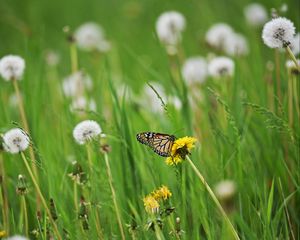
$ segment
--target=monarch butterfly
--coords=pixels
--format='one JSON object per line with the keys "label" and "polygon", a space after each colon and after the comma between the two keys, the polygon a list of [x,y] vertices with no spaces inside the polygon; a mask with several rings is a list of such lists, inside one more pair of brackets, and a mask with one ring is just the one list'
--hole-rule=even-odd
{"label": "monarch butterfly", "polygon": [[146,145],[153,149],[154,152],[161,156],[166,157],[170,156],[172,147],[174,142],[176,138],[174,135],[165,134],[152,132],[143,132],[136,135],[137,140],[141,143]]}

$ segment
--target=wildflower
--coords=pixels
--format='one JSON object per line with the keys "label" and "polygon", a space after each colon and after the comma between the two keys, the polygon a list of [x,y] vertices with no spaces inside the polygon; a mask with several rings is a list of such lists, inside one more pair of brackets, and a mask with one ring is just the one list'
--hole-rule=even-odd
{"label": "wildflower", "polygon": [[78,28],[75,32],[74,37],[79,48],[83,50],[90,51],[97,50],[101,52],[106,52],[110,50],[110,44],[105,38],[104,30],[101,26],[97,24],[92,22],[87,22],[89,23],[85,23],[78,27]]}
{"label": "wildflower", "polygon": [[19,195],[24,195],[28,193],[28,188],[25,176],[24,176],[20,174],[18,177],[18,180],[16,189],[16,193]]}
{"label": "wildflower", "polygon": [[273,48],[280,48],[288,46],[292,41],[295,34],[295,28],[293,22],[292,22],[288,19],[283,17],[279,17],[274,19],[273,19],[265,24],[262,33],[262,38],[264,42],[268,47]]}
{"label": "wildflower", "polygon": [[232,59],[225,57],[216,57],[209,62],[208,69],[209,74],[213,77],[218,78],[226,76],[232,77],[234,73],[234,63]]}
{"label": "wildflower", "polygon": [[11,237],[10,237],[5,240],[29,240],[25,237],[20,235],[16,235]]}
{"label": "wildflower", "polygon": [[[287,60],[286,63],[286,67],[291,73],[296,75],[300,74],[300,72],[298,68],[296,67],[295,63],[291,60]],[[300,59],[297,59],[298,65],[299,67],[300,65]]]}
{"label": "wildflower", "polygon": [[220,182],[214,187],[214,191],[217,197],[221,200],[226,200],[230,199],[235,195],[236,191],[236,187],[235,182],[234,182],[231,180],[224,180]]}
{"label": "wildflower", "polygon": [[246,38],[241,34],[235,33],[233,33],[227,37],[225,41],[224,51],[229,55],[232,56],[236,56],[247,55],[249,51],[248,44]]}
{"label": "wildflower", "polygon": [[224,23],[217,23],[210,27],[205,36],[205,39],[206,41],[210,46],[219,50],[221,50],[224,48],[226,39],[234,32],[233,30],[228,24]]}
{"label": "wildflower", "polygon": [[176,165],[183,161],[185,159],[186,155],[190,154],[192,147],[193,149],[197,140],[197,139],[193,137],[189,137],[185,136],[187,137],[180,138],[174,141],[171,151],[171,156],[166,159],[166,164],[171,165]]}
{"label": "wildflower", "polygon": [[85,120],[76,125],[76,126],[73,131],[73,136],[77,143],[82,145],[91,140],[95,138],[101,133],[101,129],[99,124],[96,122],[92,120]]}
{"label": "wildflower", "polygon": [[96,111],[96,103],[94,99],[90,99],[88,100],[84,97],[83,96],[73,99],[72,104],[71,102],[70,110],[73,112],[78,110],[85,111]]}
{"label": "wildflower", "polygon": [[3,144],[4,148],[6,151],[11,153],[14,154],[24,151],[28,148],[30,141],[30,140],[27,134],[22,130],[18,128],[14,128],[6,132],[3,137]]}
{"label": "wildflower", "polygon": [[159,212],[159,208],[160,206],[158,202],[153,196],[149,195],[147,196],[143,199],[144,205],[146,212],[151,213],[155,213]]}
{"label": "wildflower", "polygon": [[45,60],[47,64],[47,65],[51,66],[55,66],[59,63],[60,59],[60,55],[55,51],[51,50],[47,50],[45,54]]}
{"label": "wildflower", "polygon": [[90,90],[93,88],[93,84],[92,80],[89,75],[88,75],[81,71],[76,72],[66,77],[63,81],[62,85],[64,94],[68,97],[81,96],[85,90]]}
{"label": "wildflower", "polygon": [[266,10],[264,6],[258,3],[252,3],[248,5],[247,5],[244,10],[244,13],[247,23],[252,26],[257,27],[261,26],[267,21],[268,17],[267,11]]}
{"label": "wildflower", "polygon": [[167,51],[169,45],[170,49],[172,49],[176,51],[176,46],[181,40],[181,35],[183,31],[185,28],[185,20],[184,16],[180,13],[175,11],[169,11],[160,15],[156,23],[156,32],[159,39],[163,44],[167,46]]}
{"label": "wildflower", "polygon": [[207,65],[206,60],[202,57],[190,57],[192,58],[188,58],[185,62],[182,69],[182,75],[185,80],[190,84],[195,83],[202,83],[206,80],[207,74]]}
{"label": "wildflower", "polygon": [[19,56],[15,55],[6,55],[8,56],[4,56],[0,61],[0,74],[6,81],[15,80],[21,80],[25,67],[25,62],[23,58]]}
{"label": "wildflower", "polygon": [[164,186],[162,186],[158,189],[153,192],[152,195],[153,196],[155,200],[159,201],[160,200],[165,200],[169,199],[172,195],[172,194],[168,188],[169,187],[167,187],[163,185]]}
{"label": "wildflower", "polygon": [[294,55],[298,55],[300,52],[300,33],[297,33],[293,38],[291,41],[289,46]]}

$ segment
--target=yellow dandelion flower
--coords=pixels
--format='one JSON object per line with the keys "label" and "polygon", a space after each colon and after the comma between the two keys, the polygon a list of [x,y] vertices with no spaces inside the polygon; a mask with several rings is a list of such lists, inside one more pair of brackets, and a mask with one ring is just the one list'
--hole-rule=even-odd
{"label": "yellow dandelion flower", "polygon": [[171,191],[167,187],[163,185],[163,186],[153,192],[152,195],[157,201],[162,200],[166,200],[172,196],[172,195]]}
{"label": "yellow dandelion flower", "polygon": [[159,204],[157,200],[151,195],[146,196],[143,200],[144,204],[144,205],[146,212],[151,213],[153,213],[158,212],[159,208]]}
{"label": "yellow dandelion flower", "polygon": [[172,147],[171,152],[171,156],[166,159],[166,164],[171,165],[176,165],[183,161],[185,159],[186,155],[190,154],[191,151],[194,147],[197,140],[197,138],[185,136],[187,137],[180,138],[175,141]]}

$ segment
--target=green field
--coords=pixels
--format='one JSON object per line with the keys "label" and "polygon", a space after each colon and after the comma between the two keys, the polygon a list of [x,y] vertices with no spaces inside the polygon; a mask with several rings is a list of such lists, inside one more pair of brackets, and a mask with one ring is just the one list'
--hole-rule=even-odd
{"label": "green field", "polygon": [[[0,76],[0,133],[2,137],[10,129],[18,127],[29,131],[31,147],[21,154],[11,154],[0,148],[0,180],[1,188],[0,239],[19,234],[30,239],[196,239],[234,239],[233,231],[237,232],[240,239],[300,239],[300,124],[299,111],[300,73],[288,72],[285,64],[289,56],[286,52],[268,48],[261,39],[262,26],[255,28],[248,25],[244,16],[244,7],[251,1],[243,0],[214,0],[192,1],[168,0],[128,0],[98,1],[94,0],[37,1],[0,0],[0,57],[11,54],[18,55],[24,58],[26,67],[21,81],[16,81],[20,90],[28,126],[27,130],[20,112],[21,101],[14,96],[16,89],[12,81],[5,81]],[[243,34],[248,41],[249,53],[245,56],[230,56],[235,65],[233,76],[219,79],[209,76],[204,83],[190,86],[181,74],[184,59],[194,56],[202,56],[208,61],[215,56],[227,56],[223,51],[212,49],[205,41],[205,34],[212,25],[221,22],[228,23],[235,32]],[[233,230],[187,159],[175,166],[166,165],[165,159],[137,141],[136,134],[149,131],[174,135],[178,138],[190,136],[198,139],[189,157],[212,189],[222,180],[232,180],[236,189],[229,198],[218,197],[222,206],[235,230]],[[156,34],[155,23],[160,14],[172,10],[178,11],[185,17],[186,25],[176,54],[170,56]],[[111,46],[109,52],[85,51],[77,47],[72,34],[84,22],[94,22],[101,25]],[[62,86],[64,78],[80,69],[91,78],[93,86],[80,94],[87,99],[94,100],[96,106],[85,110],[71,109],[73,99],[65,95]],[[261,0],[269,14],[271,8],[277,9],[278,14],[291,20],[296,28],[296,34],[300,29],[299,0],[275,1]],[[84,145],[77,144],[73,137],[73,129],[80,122],[87,119],[97,121],[105,135]],[[163,185],[168,187],[172,195],[167,201],[160,201],[160,209],[151,214],[145,210],[143,201],[144,197]],[[47,213],[46,208],[36,196],[36,187],[24,163],[24,157],[38,176],[38,185],[51,212],[51,219]],[[88,179],[82,184],[77,184],[70,175],[74,170],[74,161],[81,165],[83,175]],[[53,51],[59,56],[58,63],[50,66],[46,58]],[[20,182],[17,177],[21,174],[26,178],[26,194],[20,194]],[[174,96],[181,101],[181,108],[173,103]],[[288,5],[287,11],[280,11],[283,3]],[[164,89],[162,93],[157,84]]]}

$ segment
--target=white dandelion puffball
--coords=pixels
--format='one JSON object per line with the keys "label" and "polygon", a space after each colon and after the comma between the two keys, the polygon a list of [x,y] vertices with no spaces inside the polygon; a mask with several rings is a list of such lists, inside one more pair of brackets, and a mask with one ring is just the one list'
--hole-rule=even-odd
{"label": "white dandelion puffball", "polygon": [[224,200],[230,199],[235,195],[236,191],[236,183],[231,180],[224,180],[215,185],[214,190],[214,191],[216,195],[219,199]]}
{"label": "white dandelion puffball", "polygon": [[27,149],[30,143],[30,140],[27,134],[22,130],[18,128],[14,128],[6,132],[3,137],[3,144],[4,148],[6,151],[11,153],[14,154],[24,151]]}
{"label": "white dandelion puffball", "polygon": [[295,28],[293,22],[292,22],[286,18],[282,17],[278,17],[278,18],[273,19],[265,24],[262,33],[262,38],[264,42],[268,47],[273,48],[281,48],[286,46],[290,44],[292,41],[295,34]]}
{"label": "white dandelion puffball", "polygon": [[94,99],[89,99],[89,100],[82,96],[74,99],[73,100],[70,107],[70,110],[73,112],[80,110],[83,111],[96,111],[96,103]]}
{"label": "white dandelion puffball", "polygon": [[211,75],[213,77],[218,78],[227,76],[232,77],[234,73],[234,69],[235,65],[232,59],[231,59],[227,57],[216,57],[209,62],[208,69],[209,75]]}
{"label": "white dandelion puffball", "polygon": [[294,55],[298,55],[300,52],[300,33],[297,33],[293,38],[291,41],[289,46]]}
{"label": "white dandelion puffball", "polygon": [[45,54],[45,60],[48,66],[56,66],[60,61],[60,55],[55,51],[51,50],[47,50]]}
{"label": "white dandelion puffball", "polygon": [[198,82],[199,83],[203,83],[205,80],[207,76],[207,65],[206,60],[202,57],[190,57],[192,58],[188,58],[184,63],[182,69],[182,75],[185,80],[190,84]]}
{"label": "white dandelion puffball", "polygon": [[232,33],[231,35],[226,38],[225,43],[224,50],[226,53],[227,54],[231,56],[241,56],[246,55],[249,53],[249,49],[247,39],[241,34],[236,33]]}
{"label": "white dandelion puffball", "polygon": [[92,90],[93,86],[93,84],[92,80],[89,75],[81,71],[76,72],[66,77],[63,81],[62,85],[64,94],[68,97],[72,97],[83,94],[85,90]]}
{"label": "white dandelion puffball", "polygon": [[27,240],[29,239],[25,237],[20,235],[16,235],[8,238],[5,239],[8,240]]}
{"label": "white dandelion puffball", "polygon": [[110,45],[108,41],[106,39],[105,41],[105,36],[103,28],[99,25],[95,23],[91,22],[87,22],[89,23],[85,23],[78,27],[74,34],[75,40],[79,48],[80,48],[87,51],[98,50],[102,52],[106,52],[110,49]]}
{"label": "white dandelion puffball", "polygon": [[226,39],[234,32],[233,30],[228,24],[224,23],[217,23],[210,27],[205,36],[205,39],[206,41],[210,46],[220,50],[223,49]]}
{"label": "white dandelion puffball", "polygon": [[73,131],[73,136],[77,143],[82,145],[91,140],[97,137],[101,132],[102,131],[99,124],[95,121],[91,120],[85,120],[76,125],[76,126]]}
{"label": "white dandelion puffball", "polygon": [[185,20],[184,16],[180,13],[175,11],[169,11],[161,14],[157,20],[156,25],[156,32],[159,39],[163,44],[170,45],[177,45],[181,40],[181,34],[182,32],[185,28]]}
{"label": "white dandelion puffball", "polygon": [[268,21],[268,14],[264,6],[258,3],[251,3],[244,8],[244,13],[247,23],[252,26],[257,27],[261,26]]}
{"label": "white dandelion puffball", "polygon": [[[141,94],[138,99],[138,103],[139,101],[143,107],[148,110],[151,110],[152,112],[162,114],[164,111],[161,100],[159,99],[157,95],[153,90],[148,84],[145,84],[145,85]],[[165,93],[165,91],[162,85],[158,83],[154,82],[150,82],[151,86],[155,87],[154,88],[166,104],[167,97]]]}
{"label": "white dandelion puffball", "polygon": [[24,72],[25,66],[25,62],[23,58],[19,56],[15,55],[8,55],[1,58],[0,63],[0,74],[6,81],[15,80],[21,80],[22,77]]}

